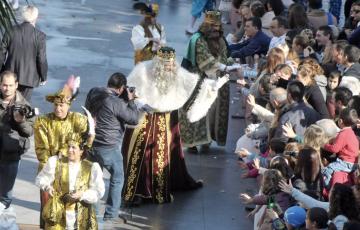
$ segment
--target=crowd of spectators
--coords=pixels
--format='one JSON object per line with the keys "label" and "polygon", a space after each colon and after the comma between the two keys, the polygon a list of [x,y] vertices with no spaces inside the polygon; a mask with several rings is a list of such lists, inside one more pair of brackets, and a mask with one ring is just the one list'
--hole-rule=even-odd
{"label": "crowd of spectators", "polygon": [[238,80],[240,91],[246,99],[246,118],[249,124],[245,130],[245,134],[237,142],[236,153],[239,158],[239,164],[246,172],[241,176],[243,181],[249,178],[256,178],[260,188],[257,194],[240,194],[241,199],[249,212],[249,216],[254,216],[254,229],[360,229],[359,176],[358,158],[359,154],[360,122],[358,115],[359,111],[360,75],[360,1],[313,0],[288,2],[271,0],[259,1],[233,0],[232,32],[227,38],[230,45],[231,56],[243,64],[255,65],[257,76],[254,80],[248,80],[245,71],[242,79]]}

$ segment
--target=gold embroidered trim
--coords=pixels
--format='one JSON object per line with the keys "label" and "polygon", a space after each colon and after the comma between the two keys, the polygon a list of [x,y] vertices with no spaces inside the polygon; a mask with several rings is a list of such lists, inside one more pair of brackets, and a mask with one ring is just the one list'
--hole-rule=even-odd
{"label": "gold embroidered trim", "polygon": [[[140,127],[139,135],[136,141],[133,153],[131,156],[131,163],[129,160],[130,166],[129,175],[127,179],[127,183],[125,196],[125,200],[128,201],[132,198],[134,193],[136,190],[136,185],[135,183],[137,170],[137,163],[140,158],[140,153],[142,150],[141,146],[145,138],[146,133],[147,132],[143,130],[145,129],[148,123],[148,119],[144,119]],[[130,159],[130,156],[127,157]]]}
{"label": "gold embroidered trim", "polygon": [[158,151],[156,152],[157,156],[156,160],[157,166],[157,170],[155,173],[155,179],[158,185],[156,189],[156,200],[160,203],[164,203],[164,196],[163,192],[165,187],[165,175],[164,170],[166,166],[165,157],[165,150],[166,130],[166,120],[164,116],[159,116],[159,118],[157,124],[159,127],[159,132],[157,135],[157,139]]}

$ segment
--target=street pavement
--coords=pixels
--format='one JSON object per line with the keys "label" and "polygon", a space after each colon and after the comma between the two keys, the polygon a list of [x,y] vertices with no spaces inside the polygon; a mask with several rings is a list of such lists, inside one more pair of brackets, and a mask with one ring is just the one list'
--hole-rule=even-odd
{"label": "street pavement", "polygon": [[[39,9],[40,13],[38,27],[47,34],[47,53],[49,66],[48,81],[46,85],[35,90],[32,99],[32,105],[39,108],[43,114],[51,111],[52,105],[45,101],[45,95],[60,90],[70,74],[81,76],[81,92],[72,106],[72,110],[81,111],[80,107],[84,102],[87,93],[93,86],[105,86],[108,78],[111,74],[118,71],[128,74],[133,67],[133,50],[130,42],[131,28],[143,18],[131,8],[134,1],[126,0],[58,0],[54,1],[34,0],[33,2]],[[115,226],[107,226],[100,222],[100,229],[200,229],[208,230],[217,229],[252,229],[252,220],[246,218],[246,214],[238,196],[239,192],[255,191],[255,181],[240,179],[241,171],[238,166],[236,157],[233,152],[237,138],[243,133],[244,121],[230,119],[228,140],[226,148],[212,146],[210,153],[198,155],[186,154],[186,160],[189,171],[194,178],[200,178],[204,180],[204,188],[194,191],[173,194],[175,198],[173,203],[161,205],[146,204],[132,210],[125,210],[129,223],[125,225]],[[14,197],[12,205],[17,215],[17,221],[22,229],[38,229],[39,213],[39,190],[34,184],[37,168],[37,161],[32,143],[32,148],[23,156],[13,193]],[[168,45],[176,49],[179,62],[185,53],[189,37],[185,35],[184,31],[190,19],[191,0],[165,0],[157,1],[160,5],[160,14],[157,20],[165,26]],[[231,84],[231,115],[242,110],[235,85]],[[104,211],[104,200],[102,199],[99,210],[99,218]],[[108,185],[108,173],[105,179]],[[25,4],[23,0],[19,3]]]}

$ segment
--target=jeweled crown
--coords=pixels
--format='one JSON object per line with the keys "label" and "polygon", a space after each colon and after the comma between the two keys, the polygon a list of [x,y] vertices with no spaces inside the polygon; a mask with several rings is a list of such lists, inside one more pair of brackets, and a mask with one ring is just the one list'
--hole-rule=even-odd
{"label": "jeweled crown", "polygon": [[70,144],[74,144],[78,146],[80,146],[87,140],[84,140],[83,136],[82,136],[78,133],[74,133],[70,134],[67,140],[67,142],[70,146]]}
{"label": "jeweled crown", "polygon": [[219,11],[213,10],[211,11],[206,11],[205,13],[205,17],[204,22],[206,22],[210,24],[216,24],[221,25],[221,12]]}
{"label": "jeweled crown", "polygon": [[169,47],[164,47],[160,48],[157,52],[157,57],[164,60],[170,60],[175,59],[176,56],[175,51],[173,48]]}

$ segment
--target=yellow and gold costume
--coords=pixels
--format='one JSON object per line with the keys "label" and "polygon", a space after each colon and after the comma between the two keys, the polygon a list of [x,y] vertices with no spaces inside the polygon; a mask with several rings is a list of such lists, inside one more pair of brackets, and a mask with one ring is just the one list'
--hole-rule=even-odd
{"label": "yellow and gold costume", "polygon": [[35,150],[37,157],[39,161],[39,165],[38,172],[42,169],[49,157],[56,155],[60,152],[66,156],[67,154],[67,148],[68,146],[66,142],[69,134],[77,133],[82,135],[87,134],[88,125],[87,124],[87,117],[79,113],[75,112],[69,112],[66,118],[62,120],[56,117],[54,113],[50,113],[43,116],[38,117],[35,122],[34,127]]}
{"label": "yellow and gold costume", "polygon": [[[87,117],[79,113],[73,112],[68,112],[66,118],[62,119],[56,116],[54,112],[39,117],[35,120],[34,129],[35,151],[39,162],[38,173],[42,170],[44,166],[52,156],[67,156],[67,152],[68,146],[67,142],[71,135],[87,136],[88,132],[88,121]],[[70,76],[67,82],[62,89],[55,93],[46,96],[46,100],[56,105],[59,104],[66,104],[71,105],[71,103],[75,98],[77,90],[80,84],[80,78],[78,77]],[[43,209],[49,198],[49,195],[45,190],[40,191],[41,206],[40,213],[42,213]],[[40,227],[44,228],[44,222],[42,218],[40,218]]]}
{"label": "yellow and gold costume", "polygon": [[[105,190],[104,182],[102,177],[103,175],[100,166],[96,163],[85,160],[76,163],[68,161],[67,157],[58,158],[58,156],[52,156],[36,178],[36,183],[40,188],[44,189],[50,186],[53,186],[55,193],[54,198],[50,198],[48,202],[52,199],[56,199],[52,202],[60,202],[61,204],[55,207],[64,207],[64,209],[54,209],[53,206],[44,206],[43,215],[45,222],[45,229],[50,230],[75,229],[84,230],[99,229],[96,218],[95,209],[92,204],[96,203],[104,194]],[[69,200],[65,199],[66,195],[75,191],[83,191],[83,194],[79,201]],[[54,223],[46,219],[46,216],[56,216],[60,217]]]}

